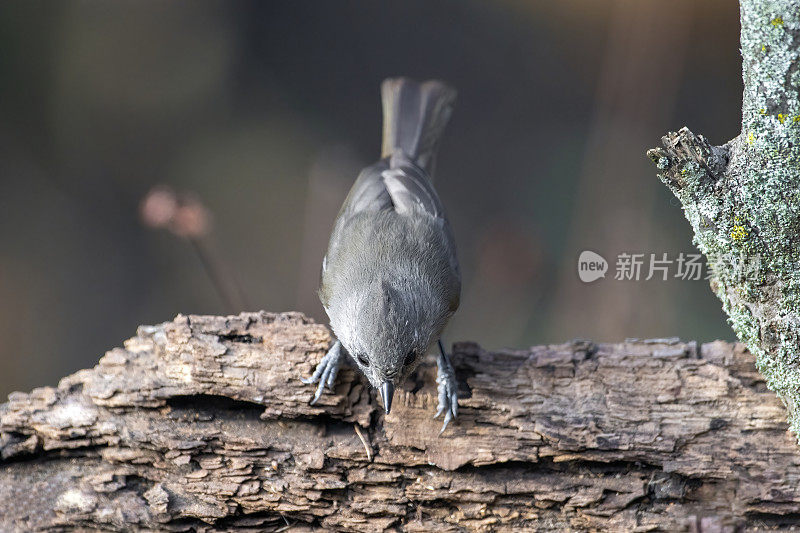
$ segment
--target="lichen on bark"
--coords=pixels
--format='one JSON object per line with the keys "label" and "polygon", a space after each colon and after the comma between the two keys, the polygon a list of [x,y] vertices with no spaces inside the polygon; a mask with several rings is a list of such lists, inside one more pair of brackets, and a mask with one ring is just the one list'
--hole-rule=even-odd
{"label": "lichen on bark", "polygon": [[781,397],[789,410],[790,428],[800,436],[800,415],[795,408],[800,402],[800,217],[800,1],[741,0],[741,46],[744,85],[741,134],[723,146],[713,147],[701,136],[695,136],[686,128],[663,137],[664,148],[651,149],[648,154],[659,170],[659,176],[677,196],[694,231],[694,242],[706,256],[713,269],[712,288],[720,298],[735,333],[756,354],[758,367],[770,388]]}

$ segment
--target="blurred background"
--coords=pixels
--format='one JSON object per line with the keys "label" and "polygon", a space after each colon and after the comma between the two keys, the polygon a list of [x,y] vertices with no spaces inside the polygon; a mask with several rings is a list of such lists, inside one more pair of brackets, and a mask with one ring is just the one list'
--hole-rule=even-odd
{"label": "blurred background", "polygon": [[[446,79],[460,91],[458,105],[441,146],[436,183],[454,226],[464,278],[461,308],[452,321],[445,340],[476,340],[488,348],[517,347],[582,338],[616,342],[628,337],[676,336],[703,341],[734,338],[706,281],[671,279],[614,280],[615,261],[619,253],[697,253],[679,203],[659,181],[645,153],[668,131],[686,125],[718,145],[739,134],[741,92],[738,11],[735,1],[649,0],[501,0],[286,2],[81,1],[54,2],[16,1],[0,3],[0,395],[56,382],[61,376],[92,364],[106,351],[133,335],[137,326],[170,320],[178,313],[298,310],[326,322],[314,291],[333,219],[359,169],[379,157],[381,127],[379,85],[384,76]],[[606,278],[583,284],[577,276],[577,255],[588,248],[609,260]],[[165,211],[181,216],[165,229],[154,229]],[[157,186],[157,192],[141,215],[142,200]]]}

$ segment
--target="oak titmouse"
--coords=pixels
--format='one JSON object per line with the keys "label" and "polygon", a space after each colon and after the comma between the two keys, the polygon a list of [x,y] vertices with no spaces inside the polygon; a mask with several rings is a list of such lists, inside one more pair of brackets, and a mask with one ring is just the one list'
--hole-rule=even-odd
{"label": "oak titmouse", "polygon": [[453,235],[432,179],[438,142],[451,113],[456,92],[441,81],[417,82],[404,78],[386,79],[381,86],[384,121],[381,160],[361,171],[337,216],[322,267],[319,295],[337,339],[306,383],[320,382],[311,403],[318,401],[325,386],[331,388],[344,357],[349,354],[357,367],[380,392],[386,413],[390,411],[395,387],[413,372],[433,343],[439,340],[438,377],[439,406],[436,416],[445,413],[443,430],[457,414],[457,386],[452,365],[439,339],[440,334],[459,304],[461,282]]}

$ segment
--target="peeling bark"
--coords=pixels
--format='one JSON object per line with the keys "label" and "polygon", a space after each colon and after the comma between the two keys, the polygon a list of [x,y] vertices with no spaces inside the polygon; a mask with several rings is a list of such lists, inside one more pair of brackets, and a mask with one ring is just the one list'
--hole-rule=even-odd
{"label": "peeling bark", "polygon": [[602,345],[584,341],[490,354],[471,342],[455,344],[453,360],[463,388],[458,420],[438,439],[439,422],[432,419],[436,403],[435,364],[426,364],[396,395],[392,415],[385,416],[364,381],[350,368],[343,369],[334,392],[325,394],[316,406],[307,405],[314,389],[298,380],[312,371],[331,341],[328,330],[298,314],[247,313],[231,317],[179,316],[173,322],[139,328],[137,336],[105,354],[96,367],[63,378],[59,385],[11,395],[0,411],[0,531],[82,527],[116,529],[145,528],[180,531],[225,529],[298,530],[318,528],[371,531],[394,528],[408,531],[502,529],[696,530],[795,524],[800,512],[800,457],[785,424],[781,404],[767,389],[744,346],[717,342],[700,346],[668,339]]}
{"label": "peeling bark", "polygon": [[741,134],[723,146],[713,147],[707,140],[685,128],[662,138],[664,147],[647,152],[659,170],[659,176],[680,200],[694,232],[694,242],[713,266],[712,288],[720,299],[736,334],[753,352],[769,387],[778,393],[788,407],[791,430],[800,434],[800,356],[800,0],[741,0],[741,45],[744,87]]}

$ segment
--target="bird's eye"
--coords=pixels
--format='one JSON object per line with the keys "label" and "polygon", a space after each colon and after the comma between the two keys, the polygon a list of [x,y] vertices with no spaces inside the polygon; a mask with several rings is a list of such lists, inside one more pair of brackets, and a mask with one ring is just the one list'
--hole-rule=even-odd
{"label": "bird's eye", "polygon": [[363,366],[368,367],[369,367],[369,361],[365,355],[363,354],[358,354],[357,357],[358,362]]}
{"label": "bird's eye", "polygon": [[408,366],[414,362],[416,358],[416,354],[412,349],[407,355],[404,361],[404,366]]}

